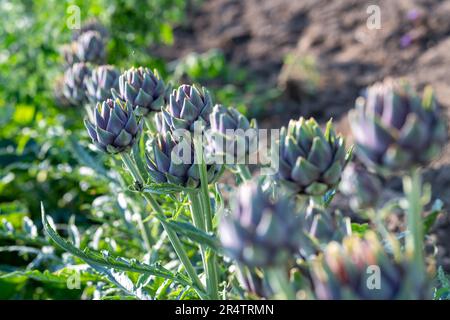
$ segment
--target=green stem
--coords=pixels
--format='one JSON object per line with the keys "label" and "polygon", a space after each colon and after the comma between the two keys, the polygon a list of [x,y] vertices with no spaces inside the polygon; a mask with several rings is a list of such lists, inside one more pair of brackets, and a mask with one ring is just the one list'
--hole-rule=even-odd
{"label": "green stem", "polygon": [[286,271],[280,268],[275,268],[267,270],[269,280],[271,285],[280,296],[279,298],[286,300],[296,300],[296,295],[290,283],[286,274]]}
{"label": "green stem", "polygon": [[[155,199],[149,194],[143,193],[144,197],[152,208],[156,213],[156,217],[158,218],[167,234],[170,241],[176,253],[194,284],[199,288],[204,289],[203,285],[200,280],[184,248],[175,231],[173,231],[167,223],[163,212],[161,208]],[[203,298],[205,298],[204,294],[202,293]]]}
{"label": "green stem", "polygon": [[[206,163],[203,156],[203,147],[200,140],[194,138],[194,146],[197,162],[199,166],[200,182],[201,191],[199,195],[201,200],[201,206],[203,210],[204,218],[203,216],[205,226],[204,231],[209,232],[213,232],[213,216],[209,194],[207,171]],[[216,300],[218,299],[218,274],[216,260],[216,255],[210,248],[206,248],[204,257],[206,261],[207,286],[210,297]]]}
{"label": "green stem", "polygon": [[251,180],[252,176],[251,173],[248,168],[247,165],[243,164],[237,164],[236,167],[239,175],[243,182],[245,182]]}
{"label": "green stem", "polygon": [[[192,281],[195,286],[201,290],[197,290],[197,292],[201,298],[206,298],[204,293],[204,288],[186,252],[183,247],[183,246],[176,233],[171,229],[167,223],[163,212],[161,208],[157,202],[152,196],[142,192],[143,197],[144,197],[155,212],[169,238],[169,240]],[[136,184],[142,187],[144,183],[143,179],[139,172],[136,168],[129,154],[127,153],[121,153],[122,160],[129,170],[134,179]]]}
{"label": "green stem", "polygon": [[[135,182],[135,183],[139,188],[143,186],[144,182],[142,177],[139,172],[136,168],[131,157],[128,153],[120,153],[123,162],[127,168],[130,172]],[[151,247],[150,242],[151,237],[151,233],[149,229],[147,224],[142,222],[142,217],[140,214],[139,218],[138,225],[142,235],[143,240],[145,244],[147,250],[150,251]]]}
{"label": "green stem", "polygon": [[411,175],[404,178],[404,188],[408,203],[408,215],[407,217],[408,231],[406,242],[406,247],[408,252],[413,255],[415,264],[419,269],[419,274],[424,275],[424,265],[423,242],[424,238],[423,233],[423,223],[421,215],[423,209],[421,196],[422,190],[422,181],[419,167],[412,170]]}
{"label": "green stem", "polygon": [[133,162],[133,161],[129,153],[123,152],[124,153],[120,153],[121,158],[125,165],[128,169],[134,180],[136,185],[140,188],[142,188],[144,184],[144,181],[141,175]]}
{"label": "green stem", "polygon": [[[197,192],[189,192],[188,195],[190,202],[190,209],[193,222],[195,227],[199,229],[204,231],[205,229],[204,221],[202,212],[201,201]],[[200,249],[202,260],[204,270],[208,279],[209,277],[209,273],[208,266],[206,258],[206,249],[207,249],[204,245],[200,245]]]}

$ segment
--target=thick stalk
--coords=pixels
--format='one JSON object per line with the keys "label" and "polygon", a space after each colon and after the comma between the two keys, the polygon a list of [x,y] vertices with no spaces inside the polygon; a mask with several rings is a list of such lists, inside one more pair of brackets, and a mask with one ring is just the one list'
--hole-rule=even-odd
{"label": "thick stalk", "polygon": [[[196,159],[199,166],[200,182],[201,191],[199,195],[201,199],[201,205],[204,217],[203,216],[205,226],[204,231],[212,233],[213,231],[213,217],[208,188],[208,181],[206,164],[203,155],[203,147],[200,140],[194,139]],[[218,300],[218,280],[216,258],[216,254],[209,248],[207,248],[205,254],[208,291],[212,299]]]}
{"label": "thick stalk", "polygon": [[424,265],[423,242],[424,238],[423,233],[423,223],[421,215],[423,207],[422,204],[422,183],[420,169],[417,168],[412,170],[411,175],[404,178],[404,189],[408,202],[408,214],[407,219],[408,231],[406,242],[406,246],[408,253],[412,254],[414,258],[415,264],[419,269],[420,274],[424,275]]}
{"label": "thick stalk", "polygon": [[251,180],[252,176],[251,173],[248,168],[247,165],[243,164],[237,164],[236,167],[239,175],[243,182],[245,182]]}
{"label": "thick stalk", "polygon": [[[178,237],[178,235],[170,228],[166,222],[164,214],[161,208],[155,199],[150,195],[142,192],[143,197],[144,197],[155,212],[169,238],[169,240],[192,281],[195,286],[201,290],[197,290],[198,294],[203,298],[205,298],[203,285],[198,277],[198,276],[184,249],[182,244]],[[136,184],[142,187],[144,183],[143,179],[139,172],[136,168],[129,154],[125,153],[121,153],[122,159],[125,165],[126,165],[134,179]]]}

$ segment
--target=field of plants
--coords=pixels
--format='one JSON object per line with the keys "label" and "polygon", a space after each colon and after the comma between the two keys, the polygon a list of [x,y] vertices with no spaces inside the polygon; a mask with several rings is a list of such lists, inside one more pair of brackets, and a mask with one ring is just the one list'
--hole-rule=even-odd
{"label": "field of plants", "polygon": [[434,0],[371,1],[273,0],[70,0],[4,0],[0,2],[0,218],[0,300],[268,300],[450,300],[450,158],[448,117],[450,113],[450,3]]}

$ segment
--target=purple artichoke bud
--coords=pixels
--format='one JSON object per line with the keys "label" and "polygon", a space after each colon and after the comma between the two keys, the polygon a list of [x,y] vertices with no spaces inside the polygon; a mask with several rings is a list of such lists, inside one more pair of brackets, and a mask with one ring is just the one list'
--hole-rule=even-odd
{"label": "purple artichoke bud", "polygon": [[165,120],[162,112],[156,112],[154,116],[154,121],[156,125],[157,132],[164,134],[169,131],[170,131],[170,127],[168,125]]}
{"label": "purple artichoke bud", "polygon": [[349,114],[349,118],[356,145],[356,151],[360,159],[370,168],[386,174],[394,171],[405,170],[417,165],[424,165],[438,155],[447,139],[447,130],[445,122],[439,114],[437,104],[430,87],[426,89],[422,100],[404,83],[399,83],[388,79],[382,83],[378,83],[368,88],[363,96],[358,98],[356,102],[356,109]]}
{"label": "purple artichoke bud", "polygon": [[119,79],[119,91],[114,90],[112,91],[115,98],[120,98],[121,100],[128,101],[133,107],[138,115],[146,116],[148,114],[153,111],[160,111],[165,102],[165,94],[166,87],[163,80],[162,80],[157,72],[153,73],[147,68],[142,67],[136,68],[133,67],[122,74]]}
{"label": "purple artichoke bud", "polygon": [[356,211],[362,209],[373,207],[375,207],[382,192],[382,184],[381,180],[377,175],[370,172],[361,164],[352,162],[347,166],[342,175],[342,180],[340,186],[342,193],[350,198],[350,205],[352,209]]}
{"label": "purple artichoke bud", "polygon": [[172,130],[180,129],[184,129],[192,131],[194,130],[194,123],[200,121],[207,129],[210,124],[210,116],[213,106],[211,96],[205,88],[200,89],[195,86],[186,85],[182,85],[169,96],[169,104],[163,111],[166,121]]}
{"label": "purple artichoke bud", "polygon": [[256,122],[253,121],[250,123],[247,118],[234,108],[227,108],[221,105],[216,105],[210,115],[210,119],[211,133],[209,137],[210,143],[210,151],[215,155],[224,155],[229,154],[237,160],[244,159],[250,155],[249,153],[253,153],[257,151],[257,141],[258,135]]}
{"label": "purple artichoke bud", "polygon": [[101,64],[105,62],[105,45],[101,36],[98,32],[94,31],[88,31],[80,35],[81,36],[77,39],[76,50],[76,55],[79,61],[85,62],[89,62],[97,64]]}
{"label": "purple artichoke bud", "polygon": [[[325,249],[323,254],[316,260],[312,262],[312,275],[315,293],[318,299],[327,300],[354,300],[359,299],[364,300],[425,299],[431,298],[431,292],[428,285],[428,280],[421,276],[411,258],[399,252],[392,256],[386,252],[376,235],[370,231],[365,234],[364,239],[357,236],[346,237],[341,244],[337,242],[330,242]],[[394,250],[398,251],[399,245],[396,241],[393,245]]]}
{"label": "purple artichoke bud", "polygon": [[65,68],[69,68],[70,67],[74,64],[80,62],[78,58],[76,53],[77,49],[77,43],[75,42],[70,43],[72,44],[67,44],[61,47],[61,52],[64,59],[65,64]]}
{"label": "purple artichoke bud", "polygon": [[107,65],[95,67],[90,76],[86,78],[85,82],[86,88],[86,95],[90,102],[95,103],[104,101],[113,97],[111,91],[113,88],[118,89],[119,78],[120,74],[118,70],[113,66]]}
{"label": "purple artichoke bud", "polygon": [[[159,183],[168,183],[175,184],[190,188],[195,188],[199,186],[200,180],[199,166],[194,161],[194,149],[191,139],[183,136],[179,137],[175,137],[169,130],[165,132],[158,132],[156,136],[151,143],[152,151],[151,155],[147,154],[147,165],[149,174],[154,182]],[[216,179],[221,169],[220,165],[212,164],[214,165],[207,165],[207,178],[210,183]]]}
{"label": "purple artichoke bud", "polygon": [[102,39],[107,39],[109,36],[108,31],[101,23],[94,19],[92,19],[83,24],[83,25],[79,30],[75,30],[72,37],[72,40],[75,41],[83,34],[90,31],[94,31],[98,32],[101,36]]}
{"label": "purple artichoke bud", "polygon": [[283,127],[280,134],[280,165],[278,177],[282,183],[294,191],[300,194],[315,195],[323,195],[330,189],[334,188],[338,184],[343,170],[347,162],[348,154],[346,153],[344,140],[341,136],[337,136],[330,121],[327,125],[325,133],[323,133],[316,121],[312,118],[308,120],[301,118],[297,121],[291,120],[287,128]]}
{"label": "purple artichoke bud", "polygon": [[345,219],[338,211],[331,211],[322,209],[315,206],[308,206],[304,215],[303,216],[304,221],[303,222],[304,229],[315,242],[319,244],[325,244],[331,241],[341,241],[347,234]]}
{"label": "purple artichoke bud", "polygon": [[281,198],[277,201],[273,201],[268,194],[263,191],[261,185],[253,182],[244,183],[238,190],[237,194],[231,203],[231,213],[223,218],[219,227],[219,236],[226,253],[233,259],[249,267],[266,267],[287,265],[285,264],[294,254],[298,253],[304,236],[299,216],[294,213],[294,204],[287,198]]}
{"label": "purple artichoke bud", "polygon": [[102,151],[113,154],[124,152],[128,152],[139,138],[143,128],[143,124],[142,120],[137,121],[130,104],[119,100],[114,101],[110,99],[102,103],[98,103],[95,110],[94,124],[85,119],[85,125],[91,138],[93,143]]}
{"label": "purple artichoke bud", "polygon": [[89,67],[86,64],[81,62],[82,63],[77,63],[70,67],[65,71],[64,78],[63,94],[72,104],[76,106],[85,103],[87,100],[86,94],[85,79],[90,75],[91,71]]}

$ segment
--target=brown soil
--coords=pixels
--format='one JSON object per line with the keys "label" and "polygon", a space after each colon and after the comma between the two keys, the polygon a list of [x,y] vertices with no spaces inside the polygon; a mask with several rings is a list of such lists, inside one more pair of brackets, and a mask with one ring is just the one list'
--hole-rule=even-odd
{"label": "brown soil", "polygon": [[[353,105],[355,99],[362,88],[386,77],[405,77],[420,91],[427,83],[433,86],[446,116],[450,114],[450,1],[428,0],[381,0],[377,1],[345,0],[336,1],[314,0],[207,0],[198,8],[192,9],[188,23],[175,30],[175,46],[152,48],[153,53],[170,60],[177,59],[193,51],[201,53],[213,48],[221,48],[230,64],[247,69],[262,89],[277,86],[283,90],[283,96],[266,111],[271,116],[261,120],[264,126],[276,127],[286,123],[291,118],[302,116],[315,116],[322,121],[332,117],[338,121],[339,131],[350,136],[345,114]],[[444,146],[443,156],[425,170],[425,179],[432,184],[434,197],[444,200],[446,208],[450,208],[450,147]],[[440,250],[438,262],[450,271],[450,220],[448,216],[439,220],[435,232]],[[381,7],[381,30],[368,30],[366,23],[369,16],[366,10],[372,3]],[[415,19],[408,18],[408,14],[418,15]]]}

